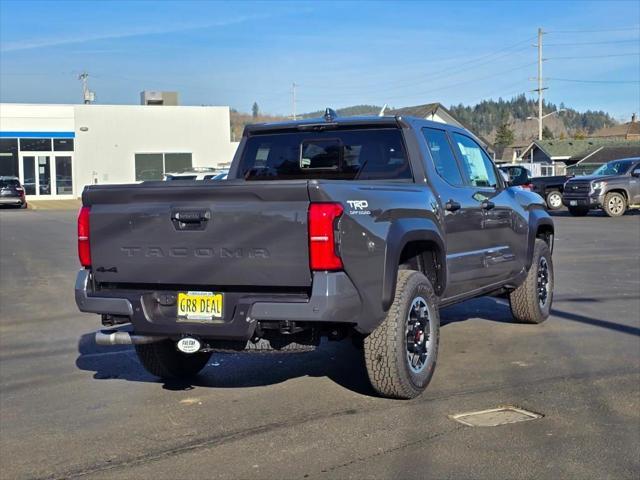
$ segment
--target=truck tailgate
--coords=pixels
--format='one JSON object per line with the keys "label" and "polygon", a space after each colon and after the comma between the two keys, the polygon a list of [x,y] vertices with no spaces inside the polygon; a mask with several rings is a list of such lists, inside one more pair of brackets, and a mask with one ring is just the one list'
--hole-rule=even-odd
{"label": "truck tailgate", "polygon": [[91,186],[83,194],[83,204],[90,207],[90,240],[93,271],[97,282],[161,284],[165,285],[240,286],[309,286],[311,282],[308,255],[307,220],[309,201],[307,181],[263,182],[226,181],[222,182],[153,182],[136,185]]}

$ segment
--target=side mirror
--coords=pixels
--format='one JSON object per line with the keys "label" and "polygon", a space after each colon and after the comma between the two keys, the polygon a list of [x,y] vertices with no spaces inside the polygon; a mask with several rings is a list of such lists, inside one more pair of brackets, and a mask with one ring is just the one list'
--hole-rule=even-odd
{"label": "side mirror", "polygon": [[632,176],[635,177],[640,177],[640,167],[636,167],[632,172]]}

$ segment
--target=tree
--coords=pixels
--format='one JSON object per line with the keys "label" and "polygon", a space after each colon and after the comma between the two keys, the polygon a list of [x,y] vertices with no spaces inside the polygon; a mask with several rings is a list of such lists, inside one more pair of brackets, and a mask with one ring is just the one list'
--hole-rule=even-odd
{"label": "tree", "polygon": [[498,129],[496,133],[495,141],[495,145],[499,147],[505,147],[513,143],[514,139],[514,132],[509,127],[508,123],[502,123]]}
{"label": "tree", "polygon": [[259,107],[257,103],[258,102],[254,102],[252,108],[252,116],[253,118],[257,118],[259,114]]}
{"label": "tree", "polygon": [[583,130],[577,130],[574,135],[574,139],[585,139],[587,135],[587,133]]}
{"label": "tree", "polygon": [[548,140],[550,139],[554,139],[554,135],[550,128],[549,127],[545,125],[542,131],[542,139]]}

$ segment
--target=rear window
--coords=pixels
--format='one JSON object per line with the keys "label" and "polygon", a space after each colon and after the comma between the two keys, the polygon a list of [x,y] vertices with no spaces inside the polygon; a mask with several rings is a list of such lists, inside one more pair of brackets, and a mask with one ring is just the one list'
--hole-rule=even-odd
{"label": "rear window", "polygon": [[247,141],[240,168],[240,174],[247,180],[315,179],[362,180],[382,180],[413,179],[403,143],[401,133],[398,129],[364,129],[362,130],[335,130],[319,132],[298,132],[271,134],[260,134],[250,137]]}
{"label": "rear window", "polygon": [[15,187],[19,187],[20,185],[19,181],[16,179],[0,179],[0,188]]}

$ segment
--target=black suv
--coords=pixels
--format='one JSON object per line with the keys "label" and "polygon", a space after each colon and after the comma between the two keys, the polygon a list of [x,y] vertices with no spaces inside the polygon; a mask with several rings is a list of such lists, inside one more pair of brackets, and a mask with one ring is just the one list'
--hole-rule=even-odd
{"label": "black suv", "polygon": [[0,205],[5,205],[16,206],[22,208],[27,208],[27,202],[25,198],[25,192],[23,187],[22,187],[18,178],[11,176],[0,176]]}
{"label": "black suv", "polygon": [[568,208],[570,213],[575,216],[586,216],[591,209],[602,208],[607,215],[611,217],[622,216],[629,209],[640,209],[640,157],[612,161],[601,166],[590,175],[574,177],[565,184],[563,202]]}

